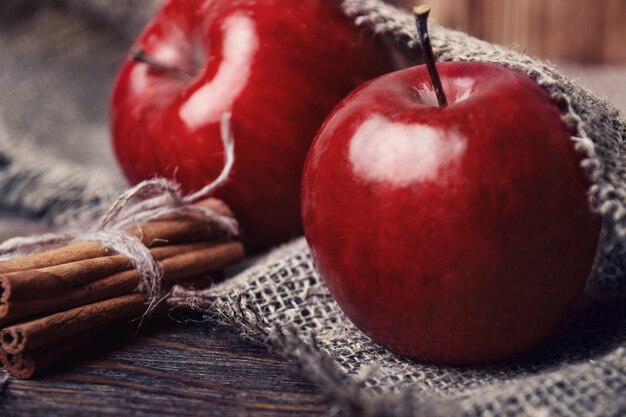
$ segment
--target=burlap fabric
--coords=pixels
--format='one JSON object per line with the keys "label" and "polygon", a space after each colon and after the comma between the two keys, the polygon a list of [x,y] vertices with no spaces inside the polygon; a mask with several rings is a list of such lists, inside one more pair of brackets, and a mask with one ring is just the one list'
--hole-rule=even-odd
{"label": "burlap fabric", "polygon": [[90,208],[107,205],[126,187],[113,159],[106,120],[109,92],[117,69],[130,43],[155,9],[152,1],[113,0],[1,0],[0,8],[0,208],[41,216],[61,224],[75,215],[87,215]]}
{"label": "burlap fabric", "polygon": [[[555,69],[517,53],[473,39],[464,34],[433,26],[431,36],[436,55],[443,61],[488,61],[525,71],[552,95],[563,111],[564,119],[578,132],[572,143],[585,157],[584,166],[593,181],[589,202],[605,219],[603,243],[594,272],[584,296],[569,322],[539,349],[499,365],[476,368],[452,368],[419,363],[401,358],[378,346],[352,326],[335,303],[315,270],[303,239],[273,251],[225,283],[200,293],[177,289],[168,301],[174,306],[191,307],[206,314],[208,318],[239,328],[244,336],[269,345],[297,362],[306,376],[319,385],[343,413],[358,415],[421,416],[552,416],[601,416],[626,415],[626,275],[624,240],[626,229],[626,124],[618,110],[557,73]],[[0,150],[6,162],[0,171],[0,204],[57,218],[68,207],[92,207],[107,201],[122,187],[110,179],[119,178],[108,156],[106,133],[101,123],[108,82],[134,24],[127,9],[138,3],[100,0],[86,7],[84,2],[48,2],[45,11],[28,9],[10,13],[33,13],[27,36],[23,24],[1,29],[13,41],[2,45],[2,61],[31,75],[17,86],[0,70],[0,89],[22,95],[23,108],[1,97]],[[414,51],[415,31],[411,16],[375,0],[342,0],[342,7],[358,24],[393,37],[400,50]],[[77,82],[72,91],[63,72],[70,66],[76,77],[92,77],[99,82]],[[33,33],[54,22],[58,39],[39,37],[35,42]],[[78,28],[73,35],[88,36],[91,45],[75,44],[69,27]],[[68,165],[66,153],[84,152]],[[80,4],[71,14],[61,9],[72,3]],[[45,154],[32,148],[47,145]],[[89,123],[89,112],[100,123]],[[15,43],[27,38],[24,45],[17,47]],[[52,90],[45,104],[46,88]],[[52,67],[51,75],[40,67]],[[106,71],[92,61],[108,66]],[[92,131],[85,126],[101,126]]]}

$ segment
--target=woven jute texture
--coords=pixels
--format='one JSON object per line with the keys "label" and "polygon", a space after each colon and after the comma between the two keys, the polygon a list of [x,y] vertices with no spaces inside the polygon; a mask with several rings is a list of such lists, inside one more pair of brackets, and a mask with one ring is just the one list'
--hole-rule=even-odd
{"label": "woven jute texture", "polygon": [[[373,343],[350,323],[333,300],[313,264],[303,238],[263,256],[228,281],[203,292],[188,292],[178,288],[167,301],[173,306],[190,307],[223,324],[239,328],[244,336],[270,346],[299,364],[302,373],[317,384],[345,415],[392,416],[601,416],[626,415],[626,275],[624,236],[626,232],[626,124],[618,110],[562,76],[553,68],[525,56],[433,25],[430,36],[439,61],[488,61],[523,71],[539,83],[562,108],[564,120],[577,132],[571,143],[584,155],[583,167],[591,177],[590,206],[605,218],[604,234],[598,258],[586,292],[569,321],[539,349],[498,365],[476,368],[443,367],[406,360]],[[8,1],[1,6],[1,61],[9,70],[0,72],[0,205],[58,219],[69,208],[101,207],[124,187],[107,148],[105,109],[111,77],[139,23],[150,12],[149,2],[102,0],[92,1]],[[417,50],[412,16],[376,0],[343,0],[339,4],[355,23],[394,40],[399,51],[411,56]]]}
{"label": "woven jute texture", "polygon": [[125,187],[110,150],[108,127],[106,122],[109,93],[116,72],[130,44],[154,10],[154,2],[125,0],[1,0],[0,8],[0,208],[44,217],[57,223],[63,223],[76,214],[87,215],[90,208],[109,205]]}

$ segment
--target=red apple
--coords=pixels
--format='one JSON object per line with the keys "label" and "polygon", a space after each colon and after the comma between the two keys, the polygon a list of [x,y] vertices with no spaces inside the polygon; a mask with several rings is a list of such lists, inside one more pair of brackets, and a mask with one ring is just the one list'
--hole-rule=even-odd
{"label": "red apple", "polygon": [[449,104],[444,107],[439,106],[426,66],[419,66],[381,76],[355,90],[339,104],[324,123],[309,151],[303,174],[302,207],[305,234],[315,262],[335,299],[354,324],[375,340],[397,352],[419,360],[448,364],[473,364],[498,360],[534,346],[557,328],[571,310],[583,288],[594,260],[602,221],[590,211],[587,194],[590,183],[581,167],[581,157],[574,149],[570,129],[563,123],[558,107],[536,83],[522,73],[487,63],[444,63],[437,66]]}
{"label": "red apple", "polygon": [[301,232],[299,204],[301,170],[309,144],[325,117],[341,98],[361,83],[392,68],[388,52],[373,36],[356,28],[330,0],[209,0],[203,1],[169,0],[133,46],[135,60],[129,60],[123,64],[115,86],[112,103],[112,133],[115,152],[126,176],[133,183],[156,176],[176,178],[187,192],[197,190],[217,177],[224,163],[219,123],[224,112],[231,112],[235,146],[235,165],[229,183],[216,195],[228,202],[239,219],[245,237],[255,245],[264,246],[283,241]]}

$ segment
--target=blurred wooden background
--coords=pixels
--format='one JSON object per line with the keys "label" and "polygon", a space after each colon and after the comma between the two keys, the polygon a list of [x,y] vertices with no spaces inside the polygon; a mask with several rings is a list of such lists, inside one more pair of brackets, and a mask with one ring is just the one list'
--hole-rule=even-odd
{"label": "blurred wooden background", "polygon": [[626,0],[389,0],[393,3],[409,8],[420,2],[431,6],[433,20],[446,27],[462,29],[482,39],[508,46],[531,55],[550,59],[594,63],[626,63]]}

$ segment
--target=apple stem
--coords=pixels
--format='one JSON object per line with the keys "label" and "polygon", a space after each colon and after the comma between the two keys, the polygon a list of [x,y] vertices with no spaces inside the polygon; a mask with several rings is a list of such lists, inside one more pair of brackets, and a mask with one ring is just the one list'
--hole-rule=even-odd
{"label": "apple stem", "polygon": [[141,48],[137,48],[132,50],[129,57],[129,60],[137,62],[145,63],[151,67],[161,71],[178,73],[187,77],[193,77],[195,74],[188,70],[161,62],[151,55],[147,53]]}
{"label": "apple stem", "polygon": [[436,67],[436,62],[432,48],[429,35],[427,22],[430,11],[430,7],[425,5],[421,5],[414,8],[414,13],[416,18],[416,22],[418,35],[418,39],[425,63],[429,72],[430,78],[436,94],[438,103],[440,107],[446,107],[448,104],[445,94],[438,71]]}

